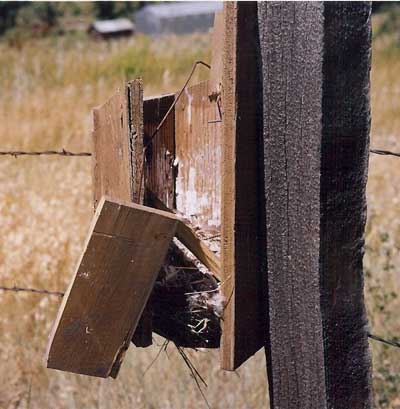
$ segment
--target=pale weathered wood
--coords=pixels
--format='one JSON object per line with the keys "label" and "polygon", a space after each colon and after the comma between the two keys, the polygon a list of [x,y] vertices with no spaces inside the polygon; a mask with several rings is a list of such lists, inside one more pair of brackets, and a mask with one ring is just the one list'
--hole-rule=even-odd
{"label": "pale weathered wood", "polygon": [[168,247],[175,233],[177,218],[170,213],[130,203],[124,203],[106,198],[102,198],[96,211],[81,258],[70,286],[65,295],[51,334],[46,355],[47,367],[82,374],[101,377],[116,376],[135,329],[165,258]]}
{"label": "pale weathered wood", "polygon": [[143,203],[143,192],[139,198],[140,181],[143,165],[143,88],[142,80],[133,80],[126,85],[124,92],[118,91],[103,105],[93,110],[93,172],[94,204],[96,209],[98,201],[104,194],[122,200]]}
{"label": "pale weathered wood", "polygon": [[363,290],[364,282],[363,273],[364,233],[366,218],[366,202],[365,193],[367,177],[370,121],[370,107],[369,100],[371,56],[371,2],[324,2],[324,33],[322,103],[321,194],[321,253],[320,258],[321,280],[321,302],[324,334],[327,396],[328,407],[334,409],[367,409],[373,407],[371,380],[371,358],[367,339],[368,325],[364,303]]}
{"label": "pale weathered wood", "polygon": [[222,143],[223,156],[222,167],[222,247],[221,251],[223,294],[227,303],[222,322],[221,367],[228,370],[234,370],[264,345],[263,332],[264,323],[262,287],[260,268],[263,250],[260,228],[263,224],[260,218],[261,196],[259,189],[260,181],[258,144],[260,136],[257,120],[257,72],[257,3],[228,2],[224,4],[225,33],[224,38],[222,104],[224,113]]}
{"label": "pale weathered wood", "polygon": [[[187,221],[179,220],[176,231],[176,236],[181,243],[202,263],[218,278],[221,279],[221,267],[219,258],[209,247],[204,240],[200,239],[194,230]],[[165,206],[159,199],[152,195],[150,202],[152,206],[165,211],[172,211]]]}
{"label": "pale weathered wood", "polygon": [[210,76],[210,86],[213,92],[220,92],[222,85],[222,73],[223,69],[222,64],[222,60],[224,40],[224,36],[225,32],[223,11],[219,11],[215,13],[211,44],[212,48],[212,54]]}
{"label": "pale weathered wood", "polygon": [[94,207],[96,208],[98,202],[103,195],[109,195],[116,198],[127,201],[132,201],[132,192],[130,164],[129,134],[128,111],[127,100],[125,92],[118,91],[103,105],[93,110],[93,179]]}
{"label": "pale weathered wood", "polygon": [[213,91],[208,80],[186,89],[177,103],[175,109],[175,133],[177,172],[176,183],[176,209],[194,224],[200,226],[202,230],[214,233],[219,232],[221,221],[221,195],[220,191],[221,171],[221,122],[210,123],[210,121],[220,121],[217,105],[215,101],[211,101],[209,97]]}
{"label": "pale weathered wood", "polygon": [[142,80],[138,79],[138,80],[129,81],[126,86],[126,95],[128,115],[128,139],[130,155],[130,171],[131,191],[132,201],[139,204],[144,204],[143,166],[144,136],[143,87]]}

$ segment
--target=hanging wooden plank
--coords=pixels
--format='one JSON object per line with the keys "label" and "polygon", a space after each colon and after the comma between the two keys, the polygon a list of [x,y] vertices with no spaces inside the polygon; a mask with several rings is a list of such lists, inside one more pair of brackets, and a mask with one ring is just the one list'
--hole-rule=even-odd
{"label": "hanging wooden plank", "polygon": [[258,94],[257,77],[257,3],[228,2],[224,4],[225,33],[224,38],[222,104],[223,108],[222,161],[222,282],[221,286],[226,303],[222,324],[221,367],[233,371],[263,346],[263,302],[260,266],[264,251],[261,228],[263,224],[260,215],[259,207],[262,208],[262,195],[260,191],[259,153],[258,148],[260,137],[257,120],[257,98]]}
{"label": "hanging wooden plank", "polygon": [[367,337],[368,325],[363,296],[364,285],[363,272],[364,236],[366,217],[366,200],[365,193],[367,177],[370,123],[370,105],[369,100],[371,56],[371,2],[324,2],[324,32],[322,104],[321,192],[321,253],[320,257],[321,279],[321,302],[324,334],[327,396],[328,407],[334,409],[350,408],[355,409],[367,409],[373,407],[371,380],[371,357]]}
{"label": "hanging wooden plank", "polygon": [[46,356],[47,367],[82,374],[101,377],[116,376],[135,329],[165,258],[168,247],[175,233],[177,218],[170,213],[134,204],[111,200],[103,197],[98,205],[81,258],[70,286],[65,295],[51,334]]}
{"label": "hanging wooden plank", "polygon": [[[119,91],[102,106],[93,110],[94,123],[93,132],[93,171],[94,203],[95,209],[99,199],[104,195],[109,195],[117,199],[143,204],[144,194],[144,188],[141,184],[143,169],[143,82],[139,79],[127,83],[124,92]],[[147,307],[134,335],[134,342],[136,346],[145,347],[152,344],[152,335],[151,318]]]}
{"label": "hanging wooden plank", "polygon": [[[221,278],[221,272],[220,259],[209,247],[204,240],[200,239],[191,225],[185,220],[178,221],[176,232],[176,237],[187,249],[219,279]],[[167,208],[159,199],[154,196],[152,196],[150,200],[151,205],[158,209],[173,212],[173,211]]]}

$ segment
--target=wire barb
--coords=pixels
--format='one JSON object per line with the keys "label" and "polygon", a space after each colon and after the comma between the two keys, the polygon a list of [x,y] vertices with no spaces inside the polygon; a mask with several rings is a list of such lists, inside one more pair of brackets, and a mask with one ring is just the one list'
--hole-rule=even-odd
{"label": "wire barb", "polygon": [[88,152],[73,152],[64,149],[57,151],[58,150],[38,151],[0,151],[0,156],[12,156],[16,158],[19,156],[34,156],[49,155],[70,156],[87,157],[92,155],[92,153]]}
{"label": "wire barb", "polygon": [[0,291],[6,291],[19,293],[17,292],[27,292],[45,295],[55,296],[59,297],[63,297],[65,293],[57,291],[52,291],[45,289],[26,288],[22,287],[12,286],[14,287],[0,286]]}

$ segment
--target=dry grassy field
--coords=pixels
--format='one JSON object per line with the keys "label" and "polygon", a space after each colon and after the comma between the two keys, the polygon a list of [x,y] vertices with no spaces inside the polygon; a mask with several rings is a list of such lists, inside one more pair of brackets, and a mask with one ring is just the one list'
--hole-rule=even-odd
{"label": "dry grassy field", "polygon": [[[152,42],[143,36],[109,43],[91,41],[84,37],[60,37],[29,41],[17,47],[0,42],[0,149],[42,149],[65,148],[75,151],[90,151],[91,108],[104,102],[124,80],[143,76],[146,95],[176,90],[182,85],[194,61],[199,58],[210,61],[209,35],[181,37],[169,37]],[[43,369],[42,358],[48,333],[60,299],[32,294],[0,293],[0,409],[17,408],[45,409],[50,408],[105,408],[185,409],[206,407],[185,365],[173,347],[162,353],[146,373],[146,370],[158,353],[161,341],[149,349],[130,349],[118,380],[100,380]],[[1,157],[0,162],[0,281],[2,285],[16,285],[64,291],[80,251],[92,212],[91,171],[90,158],[65,158],[39,157],[15,158]],[[400,335],[400,321],[397,314],[400,302],[400,159],[373,156],[370,161],[370,173],[368,185],[368,216],[366,266],[366,296],[372,332],[385,336]],[[374,43],[372,82],[372,146],[400,151],[400,53],[391,35],[382,35]],[[216,352],[189,352],[190,357],[209,385],[205,394],[212,408],[236,409],[267,407],[265,355],[260,352],[235,373],[220,372]],[[374,343],[373,348],[376,408],[400,408],[400,351]],[[193,81],[204,78],[207,73],[200,70]]]}

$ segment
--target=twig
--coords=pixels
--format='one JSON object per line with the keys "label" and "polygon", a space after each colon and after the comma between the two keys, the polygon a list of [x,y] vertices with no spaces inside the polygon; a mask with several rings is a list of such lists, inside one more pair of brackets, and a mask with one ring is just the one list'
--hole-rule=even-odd
{"label": "twig", "polygon": [[143,376],[145,376],[147,372],[148,372],[159,357],[163,351],[163,350],[166,351],[166,347],[168,346],[169,340],[165,340],[161,346],[157,354],[153,360],[150,363],[145,370],[143,374]]}
{"label": "twig", "polygon": [[376,335],[374,335],[370,333],[368,333],[368,337],[372,339],[386,344],[392,346],[399,348],[400,348],[400,343],[396,341],[392,340],[388,340]]}
{"label": "twig", "polygon": [[71,156],[77,156],[82,157],[86,156],[87,157],[92,155],[92,153],[88,152],[73,152],[63,149],[59,151],[54,150],[42,151],[0,151],[0,156],[13,156],[16,158],[19,156],[35,156],[48,155]]}
{"label": "twig", "polygon": [[384,150],[370,149],[370,152],[375,154],[382,155],[387,155],[391,156],[400,157],[400,153],[396,152],[388,151]]}
{"label": "twig", "polygon": [[27,292],[46,295],[61,297],[64,297],[64,292],[45,290],[47,289],[40,289],[28,288],[13,286],[14,287],[0,286],[0,290],[2,291],[19,292]]}
{"label": "twig", "polygon": [[209,409],[211,409],[211,407],[203,391],[199,382],[199,378],[206,388],[208,386],[200,374],[191,362],[190,360],[185,353],[182,347],[176,346],[178,350],[179,353],[188,367],[191,373],[191,377],[193,378],[200,393],[204,401]]}

